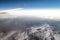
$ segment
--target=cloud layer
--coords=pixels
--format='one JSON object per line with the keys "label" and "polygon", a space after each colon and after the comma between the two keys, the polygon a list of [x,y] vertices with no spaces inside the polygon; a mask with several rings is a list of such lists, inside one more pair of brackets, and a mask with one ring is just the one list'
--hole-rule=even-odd
{"label": "cloud layer", "polygon": [[[10,15],[11,16],[12,14],[12,18],[14,16],[33,16],[42,18],[53,19],[60,19],[60,9],[37,9],[33,10],[35,9],[29,9],[31,10],[28,9],[19,8],[15,9],[5,10],[0,11],[1,12],[7,12],[9,16]],[[0,13],[0,15],[1,15],[1,14]]]}

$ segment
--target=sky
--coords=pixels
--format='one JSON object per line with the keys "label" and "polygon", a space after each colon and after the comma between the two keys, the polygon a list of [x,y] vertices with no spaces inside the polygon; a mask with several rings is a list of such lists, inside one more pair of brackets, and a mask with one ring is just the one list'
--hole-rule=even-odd
{"label": "sky", "polygon": [[0,0],[0,10],[9,9],[19,8],[30,9],[35,9],[48,8],[60,8],[60,1],[58,0]]}
{"label": "sky", "polygon": [[[0,14],[1,17],[5,18],[5,17],[8,17],[8,16],[11,17],[12,16],[12,17],[16,17],[16,16],[34,16],[34,17],[39,17],[39,18],[47,18],[47,19],[59,19],[60,20],[60,1],[59,0],[4,0],[2,1],[2,0],[0,1],[0,13],[2,12],[7,12],[8,14],[7,15],[2,15],[2,14]],[[9,15],[10,15],[10,16]]]}

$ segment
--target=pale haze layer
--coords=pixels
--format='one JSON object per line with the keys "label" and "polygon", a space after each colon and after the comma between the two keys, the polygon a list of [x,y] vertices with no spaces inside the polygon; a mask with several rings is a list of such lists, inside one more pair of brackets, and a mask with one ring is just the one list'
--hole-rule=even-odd
{"label": "pale haze layer", "polygon": [[[12,17],[17,17],[17,16],[34,16],[34,17],[47,18],[47,19],[60,19],[60,9],[36,9],[35,11],[34,9],[28,10],[28,9],[23,9],[23,8],[10,9],[10,10],[2,10],[2,11],[0,11],[0,12],[7,12],[7,15],[10,15],[11,16],[12,15]],[[0,14],[1,16],[2,14]],[[6,14],[5,15],[6,15]],[[7,17],[7,16],[6,17]]]}

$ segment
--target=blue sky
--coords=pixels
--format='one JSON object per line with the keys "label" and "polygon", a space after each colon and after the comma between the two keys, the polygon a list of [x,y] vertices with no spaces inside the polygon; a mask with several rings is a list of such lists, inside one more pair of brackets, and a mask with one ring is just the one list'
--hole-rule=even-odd
{"label": "blue sky", "polygon": [[[41,18],[49,18],[49,19],[60,19],[60,1],[59,0],[0,0],[0,12],[3,12],[4,11],[4,12],[7,12],[10,13],[11,15],[14,15],[14,16],[35,16],[35,17],[41,17]],[[25,10],[22,10],[20,8],[26,9]],[[30,9],[32,9],[30,10]],[[27,9],[27,10],[26,10]],[[13,13],[13,14],[12,14]],[[17,14],[17,15],[16,15]]]}
{"label": "blue sky", "polygon": [[30,9],[37,9],[50,8],[60,8],[60,1],[58,0],[0,0],[0,10],[9,9],[19,8]]}

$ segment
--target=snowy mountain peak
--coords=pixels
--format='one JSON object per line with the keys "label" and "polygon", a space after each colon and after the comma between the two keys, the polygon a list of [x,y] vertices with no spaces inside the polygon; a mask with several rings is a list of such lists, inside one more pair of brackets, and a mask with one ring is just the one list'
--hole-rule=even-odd
{"label": "snowy mountain peak", "polygon": [[49,40],[54,39],[54,34],[52,30],[50,25],[48,24],[44,24],[46,25],[43,25],[39,27],[32,27],[29,32],[31,34],[34,36],[36,36],[40,38],[41,40],[40,36],[41,37],[44,37],[41,39],[46,39]]}

